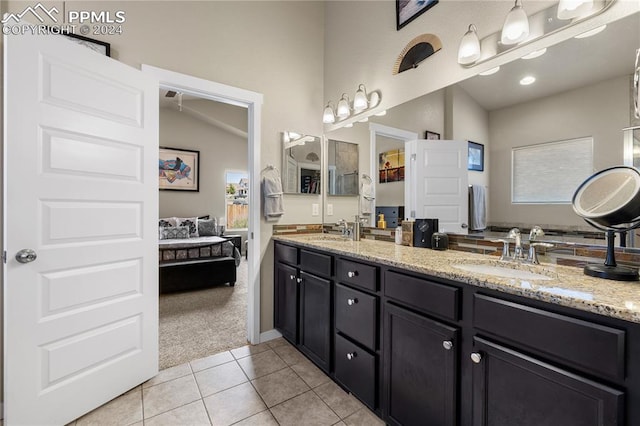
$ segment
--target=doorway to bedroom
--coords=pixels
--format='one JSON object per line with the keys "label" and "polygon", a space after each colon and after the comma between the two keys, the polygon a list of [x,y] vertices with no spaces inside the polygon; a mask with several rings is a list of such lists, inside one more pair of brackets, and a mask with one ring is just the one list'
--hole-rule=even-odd
{"label": "doorway to bedroom", "polygon": [[[249,217],[248,140],[247,134],[248,120],[246,108],[199,97],[174,90],[160,89],[160,115],[159,138],[162,153],[168,152],[164,172],[173,183],[161,186],[159,197],[159,219],[178,227],[184,224],[191,225],[189,238],[162,242],[187,247],[180,253],[195,264],[181,269],[170,291],[161,293],[159,300],[159,366],[161,370],[247,344],[248,269],[246,247]],[[205,258],[218,255],[227,259],[223,262],[213,262],[202,268],[196,263]],[[229,241],[210,244],[217,236]],[[235,281],[230,277],[235,267]],[[170,188],[176,181],[178,186]]]}

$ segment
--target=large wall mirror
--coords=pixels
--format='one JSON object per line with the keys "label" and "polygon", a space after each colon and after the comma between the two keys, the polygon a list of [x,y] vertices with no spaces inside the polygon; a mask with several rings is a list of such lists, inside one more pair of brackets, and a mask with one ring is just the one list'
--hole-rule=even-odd
{"label": "large wall mirror", "polygon": [[[468,140],[483,144],[485,151],[485,171],[469,171],[469,183],[487,186],[487,222],[491,225],[516,225],[524,228],[538,225],[567,230],[594,230],[574,213],[570,203],[513,203],[511,188],[512,150],[522,147],[586,137],[593,137],[593,171],[624,163],[624,129],[634,125],[632,96],[635,53],[640,45],[640,12],[609,23],[602,32],[586,38],[572,38],[547,48],[542,55],[528,59],[516,59],[491,75],[477,76],[390,109],[384,117],[369,117],[371,122],[424,135],[426,130],[441,133],[443,139]],[[369,144],[369,123],[356,123],[352,129],[338,129],[340,138]],[[535,77],[534,84],[524,85],[519,82],[526,76]],[[361,168],[361,173],[376,175],[370,168]],[[376,186],[376,193],[383,199],[387,196]],[[573,159],[569,156],[565,160],[569,165]],[[536,185],[536,179],[531,179],[531,185]],[[334,218],[327,218],[325,222],[332,222]],[[385,144],[381,137],[378,144]],[[325,136],[334,137],[331,132]]]}
{"label": "large wall mirror", "polygon": [[292,131],[286,131],[282,133],[283,153],[282,174],[283,190],[285,194],[321,194],[322,183],[321,178],[322,174],[321,167],[321,148],[322,146],[320,137],[300,134]]}
{"label": "large wall mirror", "polygon": [[329,139],[327,148],[328,164],[327,176],[328,184],[328,195],[338,195],[357,196],[359,192],[359,154],[358,145],[353,143]]}

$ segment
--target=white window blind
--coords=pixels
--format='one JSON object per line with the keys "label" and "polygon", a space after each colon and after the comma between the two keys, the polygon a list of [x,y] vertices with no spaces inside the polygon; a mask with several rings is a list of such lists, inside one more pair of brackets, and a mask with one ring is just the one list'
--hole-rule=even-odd
{"label": "white window blind", "polygon": [[570,203],[574,193],[578,186],[593,173],[593,137],[582,138],[534,145],[512,149],[512,203]]}

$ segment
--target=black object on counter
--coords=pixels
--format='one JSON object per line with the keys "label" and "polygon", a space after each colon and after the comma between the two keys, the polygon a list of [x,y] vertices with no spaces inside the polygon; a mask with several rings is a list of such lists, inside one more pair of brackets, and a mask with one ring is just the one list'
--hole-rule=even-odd
{"label": "black object on counter", "polygon": [[449,246],[449,242],[448,235],[444,233],[437,232],[432,235],[432,239],[431,248],[435,250],[447,250]]}
{"label": "black object on counter", "polygon": [[438,232],[438,219],[437,218],[433,219],[415,219],[413,230],[413,247],[422,247],[431,248],[431,238],[434,232]]}

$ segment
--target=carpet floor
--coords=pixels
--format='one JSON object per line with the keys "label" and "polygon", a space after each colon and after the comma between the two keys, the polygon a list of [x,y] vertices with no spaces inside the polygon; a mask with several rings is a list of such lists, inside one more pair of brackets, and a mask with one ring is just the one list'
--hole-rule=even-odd
{"label": "carpet floor", "polygon": [[237,280],[234,287],[223,285],[207,289],[159,295],[159,366],[161,370],[214,354],[246,345],[247,303],[247,284],[248,280],[247,261],[243,258],[237,270]]}

